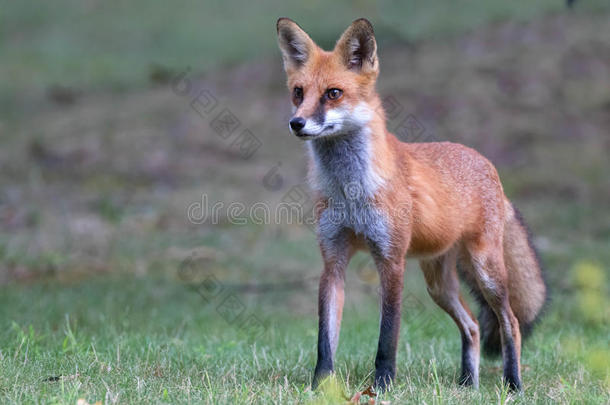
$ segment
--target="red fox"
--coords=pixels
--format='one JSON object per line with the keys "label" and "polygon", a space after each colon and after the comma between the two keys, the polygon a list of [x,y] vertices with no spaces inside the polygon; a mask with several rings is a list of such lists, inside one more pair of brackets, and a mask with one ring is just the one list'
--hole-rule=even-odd
{"label": "red fox", "polygon": [[[290,132],[306,142],[309,154],[309,178],[318,200],[316,212],[318,241],[324,264],[319,286],[319,326],[317,363],[312,384],[314,388],[333,371],[343,307],[345,270],[352,255],[359,250],[370,251],[378,270],[381,288],[381,309],[380,332],[375,363],[375,386],[382,391],[394,380],[396,372],[396,354],[401,316],[401,304],[406,256],[419,258],[431,298],[453,318],[461,333],[462,351],[460,384],[478,387],[479,377],[480,337],[487,351],[502,353],[504,382],[513,390],[521,390],[520,359],[522,335],[538,316],[546,300],[547,290],[539,263],[523,221],[504,193],[496,169],[488,160],[472,149],[455,143],[402,143],[386,129],[385,118],[375,86],[379,71],[376,41],[371,23],[365,19],[355,20],[342,35],[331,52],[321,50],[293,20],[281,17],[277,22],[278,39],[294,109],[289,124]],[[477,321],[460,294],[458,274],[472,290],[480,305],[481,312]]]}

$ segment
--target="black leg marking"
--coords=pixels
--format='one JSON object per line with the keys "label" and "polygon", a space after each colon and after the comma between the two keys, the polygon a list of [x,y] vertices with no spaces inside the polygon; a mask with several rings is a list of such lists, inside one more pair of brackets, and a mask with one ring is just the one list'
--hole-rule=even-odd
{"label": "black leg marking", "polygon": [[322,380],[333,372],[333,362],[329,336],[328,326],[324,316],[321,316],[319,322],[318,345],[318,355],[312,383],[312,389],[316,389]]}
{"label": "black leg marking", "polygon": [[474,376],[476,372],[475,367],[476,367],[471,356],[472,344],[465,335],[462,335],[462,350],[461,375],[459,380],[459,384],[465,386],[472,386],[474,383]]}
{"label": "black leg marking", "polygon": [[512,337],[505,338],[504,357],[504,370],[503,372],[505,381],[508,385],[511,390],[516,391],[521,391],[521,383],[519,375],[519,369],[517,355]]}
{"label": "black leg marking", "polygon": [[400,309],[384,301],[382,305],[382,317],[380,329],[380,334],[377,353],[375,363],[376,370],[375,377],[375,385],[379,390],[384,391],[395,378],[396,370],[396,356],[397,342],[400,319]]}

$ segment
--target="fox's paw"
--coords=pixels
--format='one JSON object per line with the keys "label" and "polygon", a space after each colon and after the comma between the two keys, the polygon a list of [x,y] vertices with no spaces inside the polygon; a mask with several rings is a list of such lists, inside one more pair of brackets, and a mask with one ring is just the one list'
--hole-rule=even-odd
{"label": "fox's paw", "polygon": [[316,390],[327,378],[333,374],[333,370],[331,369],[320,369],[316,368],[314,372],[314,375],[312,381],[312,390]]}
{"label": "fox's paw", "polygon": [[472,373],[468,372],[462,372],[462,373],[459,379],[459,384],[462,386],[467,387],[471,387],[478,390],[479,384],[478,378],[475,378]]}
{"label": "fox's paw", "polygon": [[522,392],[522,384],[519,378],[519,377],[508,375],[510,376],[505,376],[503,379],[504,384],[508,386],[508,389],[512,392],[517,393]]}
{"label": "fox's paw", "polygon": [[380,392],[384,392],[390,387],[394,380],[395,376],[395,371],[389,368],[381,368],[376,370],[374,388],[375,386],[376,391]]}

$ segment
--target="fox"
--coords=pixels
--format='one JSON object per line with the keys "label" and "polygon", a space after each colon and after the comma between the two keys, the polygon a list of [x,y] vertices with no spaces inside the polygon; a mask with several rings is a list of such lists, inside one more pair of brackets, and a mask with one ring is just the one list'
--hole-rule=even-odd
{"label": "fox", "polygon": [[[522,391],[520,360],[522,341],[540,314],[547,299],[547,289],[538,257],[523,219],[505,194],[496,169],[490,161],[471,148],[451,142],[403,142],[388,131],[381,99],[375,88],[379,72],[377,45],[372,24],[365,18],[355,20],[342,34],[331,52],[321,49],[298,24],[289,18],[278,18],[277,34],[293,110],[288,123],[290,133],[305,142],[308,159],[308,178],[315,196],[315,214],[318,244],[324,264],[319,283],[317,359],[312,382],[314,389],[333,372],[343,310],[345,275],[349,261],[356,252],[365,251],[371,255],[379,276],[380,290],[380,328],[375,363],[374,387],[383,392],[395,382],[397,348],[401,318],[401,309],[406,257],[418,259],[431,299],[452,318],[460,331],[462,352],[459,384],[479,388],[480,342],[486,352],[502,355],[504,382],[513,391]],[[470,288],[480,308],[479,318],[474,316],[460,290],[460,279]]]}

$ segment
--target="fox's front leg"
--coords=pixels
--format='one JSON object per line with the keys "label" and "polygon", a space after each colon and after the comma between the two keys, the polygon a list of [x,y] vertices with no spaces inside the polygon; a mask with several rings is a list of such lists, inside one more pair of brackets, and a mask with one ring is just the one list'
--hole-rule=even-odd
{"label": "fox's front leg", "polygon": [[380,331],[377,354],[375,361],[375,386],[382,391],[394,380],[396,372],[396,354],[401,318],[401,307],[403,286],[404,264],[404,255],[394,260],[376,258],[376,262],[380,278],[381,294],[381,308]]}
{"label": "fox's front leg", "polygon": [[337,244],[330,249],[321,249],[324,261],[324,269],[320,279],[319,290],[319,311],[318,356],[312,384],[312,388],[316,388],[322,380],[334,371],[334,357],[338,342],[344,299],[344,286],[345,270],[349,261],[350,255],[347,248],[341,244]]}

